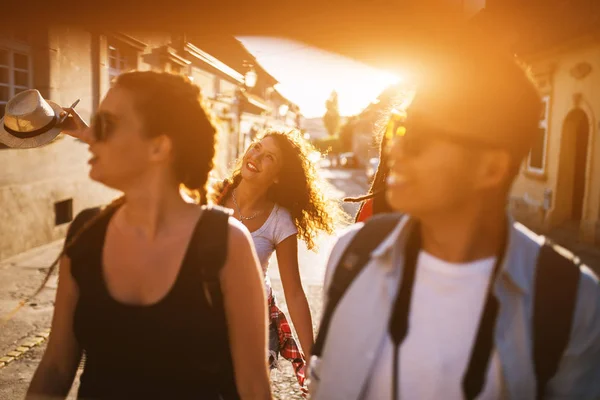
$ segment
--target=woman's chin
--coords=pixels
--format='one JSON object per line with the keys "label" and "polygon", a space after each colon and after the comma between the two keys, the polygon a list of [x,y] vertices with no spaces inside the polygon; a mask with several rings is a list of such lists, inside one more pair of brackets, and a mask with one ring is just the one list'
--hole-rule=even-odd
{"label": "woman's chin", "polygon": [[111,189],[121,191],[123,190],[121,186],[123,186],[117,184],[110,179],[108,179],[92,167],[92,168],[89,173],[89,178],[94,181],[99,183]]}
{"label": "woman's chin", "polygon": [[250,181],[255,181],[258,177],[256,172],[253,172],[247,169],[247,167],[243,167],[245,168],[242,168],[241,173],[242,179]]}
{"label": "woman's chin", "polygon": [[101,183],[103,183],[101,177],[101,173],[100,175],[94,166],[92,166],[89,171],[89,178],[94,181]]}

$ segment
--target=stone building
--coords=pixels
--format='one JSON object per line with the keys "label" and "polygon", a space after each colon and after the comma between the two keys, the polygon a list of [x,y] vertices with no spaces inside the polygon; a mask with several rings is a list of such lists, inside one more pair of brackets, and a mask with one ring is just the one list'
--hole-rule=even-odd
{"label": "stone building", "polygon": [[542,95],[544,108],[539,124],[539,137],[522,167],[511,194],[511,209],[516,218],[535,229],[559,237],[563,236],[592,244],[600,245],[600,139],[599,135],[600,99],[598,95],[600,88],[600,3],[575,0],[534,8],[522,8],[495,0],[488,0],[484,11],[479,17],[493,34],[497,35],[498,43],[509,47],[529,65]]}
{"label": "stone building", "polygon": [[[18,92],[28,88],[37,88],[46,97],[66,107],[79,98],[78,112],[88,121],[109,89],[111,80],[120,73],[134,69],[165,71],[187,75],[201,88],[206,104],[213,112],[219,131],[216,176],[223,175],[243,146],[243,135],[239,135],[240,127],[249,131],[249,121],[262,127],[271,126],[265,117],[276,112],[272,107],[279,107],[281,102],[276,105],[264,99],[267,87],[273,87],[277,82],[248,54],[233,53],[226,62],[186,39],[186,35],[154,32],[101,32],[84,30],[71,26],[55,26],[25,31],[0,31],[0,115],[3,115],[6,102]],[[53,142],[43,147],[34,149],[18,149],[0,148],[0,259],[5,258],[64,237],[68,224],[77,213],[86,208],[110,202],[118,193],[90,180],[88,176],[88,154],[86,145],[72,138],[61,135]],[[258,73],[258,86],[254,91],[244,91],[248,105],[241,124],[238,115],[238,95],[244,84],[243,60],[250,59]],[[234,47],[242,45],[232,37],[221,39]],[[297,108],[290,103],[286,115],[294,117]]]}

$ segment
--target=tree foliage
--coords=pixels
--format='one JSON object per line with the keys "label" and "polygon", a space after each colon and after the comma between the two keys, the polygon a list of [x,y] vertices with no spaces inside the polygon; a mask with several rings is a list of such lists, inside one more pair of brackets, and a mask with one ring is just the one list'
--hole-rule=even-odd
{"label": "tree foliage", "polygon": [[340,126],[340,121],[341,119],[339,111],[338,98],[338,93],[334,90],[329,97],[326,102],[326,112],[323,117],[323,121],[324,125],[328,132],[331,137],[337,134]]}

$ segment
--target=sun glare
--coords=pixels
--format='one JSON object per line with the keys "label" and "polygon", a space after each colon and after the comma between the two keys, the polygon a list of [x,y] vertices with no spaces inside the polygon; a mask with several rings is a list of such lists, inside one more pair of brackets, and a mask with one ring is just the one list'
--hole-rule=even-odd
{"label": "sun glare", "polygon": [[317,151],[313,151],[315,152],[311,152],[308,156],[308,160],[312,163],[314,164],[320,161],[321,157],[321,153]]}
{"label": "sun glare", "polygon": [[336,54],[327,52],[296,42],[274,38],[254,37],[238,38],[255,56],[260,64],[272,74],[280,82],[277,88],[281,93],[299,106],[304,117],[319,117],[325,113],[325,103],[334,89],[338,94],[339,108],[341,115],[346,116],[358,114],[384,90],[391,85],[403,82],[403,77],[393,74]]}

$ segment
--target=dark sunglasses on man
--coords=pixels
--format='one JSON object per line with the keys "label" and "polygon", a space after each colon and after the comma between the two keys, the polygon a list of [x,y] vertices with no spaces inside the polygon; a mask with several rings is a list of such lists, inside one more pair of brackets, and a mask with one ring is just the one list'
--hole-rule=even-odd
{"label": "dark sunglasses on man", "polygon": [[434,140],[442,140],[456,144],[465,147],[475,149],[485,149],[496,148],[497,146],[484,140],[447,132],[442,129],[427,127],[423,126],[417,127],[411,124],[407,117],[407,111],[393,109],[390,113],[390,117],[385,132],[385,138],[389,146],[395,140],[401,141],[403,153],[409,156],[418,156]]}

